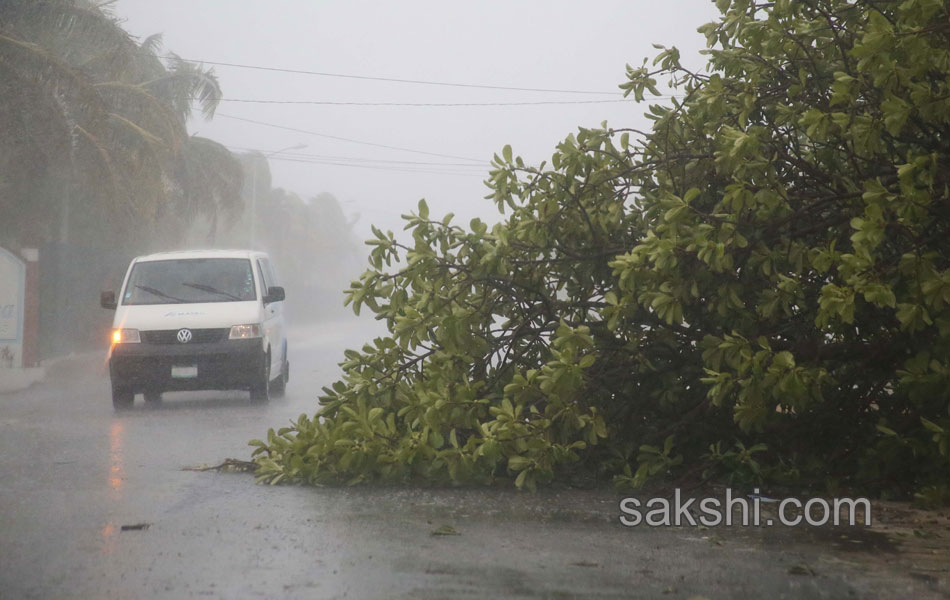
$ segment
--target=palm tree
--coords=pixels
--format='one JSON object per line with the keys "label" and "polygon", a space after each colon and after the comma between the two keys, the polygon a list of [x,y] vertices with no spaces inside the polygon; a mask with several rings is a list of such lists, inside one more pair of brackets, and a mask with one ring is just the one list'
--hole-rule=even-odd
{"label": "palm tree", "polygon": [[207,222],[206,242],[214,244],[219,231],[232,227],[236,222],[244,206],[241,195],[243,178],[243,171],[240,163],[226,147],[208,138],[193,136],[185,140],[176,164],[176,180],[179,184],[179,194],[173,205],[177,222],[182,224],[191,222],[197,217],[203,217]]}
{"label": "palm tree", "polygon": [[[0,240],[25,231],[31,243],[65,236],[68,226],[80,212],[95,229],[136,234],[137,225],[167,219],[181,226],[200,213],[217,222],[219,211],[230,219],[239,207],[240,167],[228,150],[210,140],[188,137],[186,123],[196,102],[207,119],[211,118],[222,94],[213,72],[175,57],[162,61],[160,36],[152,36],[137,44],[105,7],[85,0],[4,0],[0,5],[0,118],[0,210],[15,217],[0,224]],[[58,220],[63,227],[60,233],[51,224]]]}
{"label": "palm tree", "polygon": [[45,222],[38,217],[50,211],[48,202],[57,192],[38,189],[38,182],[57,183],[53,187],[62,187],[64,173],[58,167],[74,162],[81,132],[89,128],[89,124],[102,119],[106,108],[92,81],[49,47],[35,42],[42,30],[66,32],[73,29],[88,31],[94,26],[108,33],[102,22],[87,11],[57,3],[59,11],[45,10],[47,3],[10,0],[0,8],[0,92],[4,100],[0,105],[0,170],[3,178],[0,190],[0,207],[4,214],[20,218],[4,219],[6,237],[22,223],[33,223],[29,237],[45,237],[37,224]]}

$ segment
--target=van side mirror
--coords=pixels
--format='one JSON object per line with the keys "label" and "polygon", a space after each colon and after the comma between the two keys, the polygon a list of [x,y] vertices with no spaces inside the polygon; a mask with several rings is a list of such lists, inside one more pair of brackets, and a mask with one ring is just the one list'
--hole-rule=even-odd
{"label": "van side mirror", "polygon": [[267,288],[267,294],[264,296],[263,301],[265,304],[282,301],[285,299],[285,291],[283,287],[279,286],[272,286]]}
{"label": "van side mirror", "polygon": [[100,303],[102,307],[108,309],[113,310],[117,308],[117,304],[115,294],[115,292],[111,291],[102,291],[100,297]]}

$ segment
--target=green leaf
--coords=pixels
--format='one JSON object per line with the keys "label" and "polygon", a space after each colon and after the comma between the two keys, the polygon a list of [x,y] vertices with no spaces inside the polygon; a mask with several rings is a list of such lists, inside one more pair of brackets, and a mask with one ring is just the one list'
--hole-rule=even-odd
{"label": "green leaf", "polygon": [[920,417],[920,420],[924,427],[930,431],[936,433],[944,433],[945,431],[944,429],[935,423],[923,417]]}
{"label": "green leaf", "polygon": [[888,436],[898,436],[897,432],[890,428],[884,425],[878,424],[875,428],[882,433]]}
{"label": "green leaf", "polygon": [[520,456],[516,456],[509,457],[508,462],[508,469],[512,471],[522,471],[528,467],[531,463],[530,459]]}
{"label": "green leaf", "polygon": [[515,480],[515,485],[518,489],[522,489],[525,485],[529,472],[528,470],[522,470],[518,475]]}

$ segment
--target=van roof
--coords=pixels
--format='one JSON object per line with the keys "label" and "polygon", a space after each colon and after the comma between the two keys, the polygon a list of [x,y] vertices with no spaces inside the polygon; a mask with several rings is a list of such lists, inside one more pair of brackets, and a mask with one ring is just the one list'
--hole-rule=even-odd
{"label": "van roof", "polygon": [[195,259],[202,258],[244,258],[251,259],[261,257],[266,257],[266,253],[259,251],[240,249],[204,249],[200,250],[185,250],[179,251],[163,252],[140,256],[135,258],[133,262],[144,262],[166,260]]}

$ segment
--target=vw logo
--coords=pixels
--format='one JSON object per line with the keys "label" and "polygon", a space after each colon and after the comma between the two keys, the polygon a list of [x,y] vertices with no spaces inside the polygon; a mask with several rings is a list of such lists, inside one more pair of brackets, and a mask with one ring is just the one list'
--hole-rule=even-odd
{"label": "vw logo", "polygon": [[192,330],[182,328],[177,333],[177,338],[178,342],[183,344],[188,343],[192,340]]}

